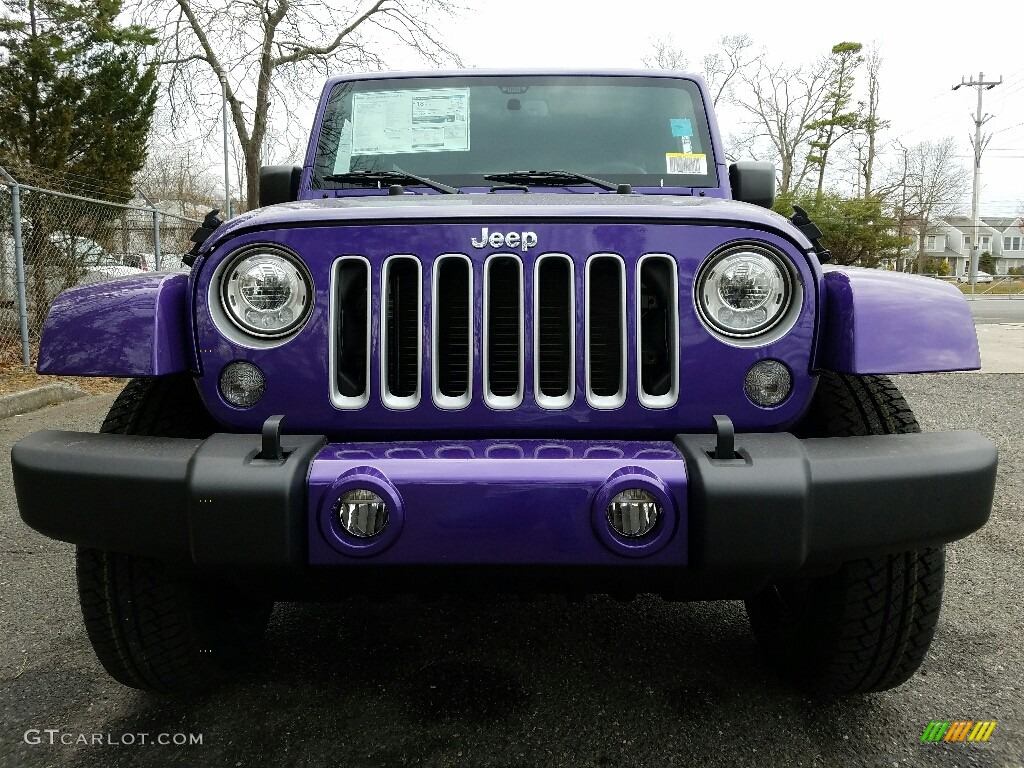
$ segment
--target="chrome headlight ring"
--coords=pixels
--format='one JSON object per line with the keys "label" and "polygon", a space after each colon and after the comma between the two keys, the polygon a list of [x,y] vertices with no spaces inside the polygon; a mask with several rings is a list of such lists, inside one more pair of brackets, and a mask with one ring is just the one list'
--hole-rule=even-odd
{"label": "chrome headlight ring", "polygon": [[219,274],[219,291],[221,305],[227,318],[240,330],[249,335],[265,339],[275,339],[290,335],[303,325],[308,318],[313,304],[313,290],[312,281],[308,271],[300,259],[290,252],[276,247],[262,245],[247,248],[234,255]]}
{"label": "chrome headlight ring", "polygon": [[792,269],[784,258],[773,250],[759,244],[741,243],[726,248],[710,256],[697,272],[694,285],[694,299],[700,319],[715,333],[734,339],[750,339],[763,335],[774,328],[786,318],[798,289],[797,281]]}

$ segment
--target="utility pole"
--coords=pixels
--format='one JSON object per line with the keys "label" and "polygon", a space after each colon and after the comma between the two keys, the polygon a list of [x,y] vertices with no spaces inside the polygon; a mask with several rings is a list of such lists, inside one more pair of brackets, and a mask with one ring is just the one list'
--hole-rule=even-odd
{"label": "utility pole", "polygon": [[861,196],[861,174],[863,166],[862,161],[862,147],[858,147],[858,158],[857,165],[858,169],[857,178],[857,188],[856,195],[859,200]]}
{"label": "utility pole", "polygon": [[[907,217],[907,182],[909,162],[908,157],[908,150],[903,147],[903,173],[900,185],[901,195],[900,211],[898,225],[898,237],[900,242],[896,269],[900,272],[906,271],[906,259],[904,256],[904,246],[903,241],[904,231],[904,227]],[[923,229],[919,235],[923,239],[925,235]]]}
{"label": "utility pole", "polygon": [[969,270],[969,278],[972,294],[975,288],[980,252],[979,248],[980,238],[979,206],[980,200],[980,171],[982,154],[992,135],[983,137],[981,131],[982,126],[993,116],[982,113],[982,96],[984,90],[990,90],[1003,82],[1001,75],[998,82],[994,81],[986,82],[983,73],[979,72],[978,80],[962,81],[952,87],[954,91],[964,86],[977,88],[977,110],[973,117],[975,124],[975,134],[972,140],[974,151],[974,162],[972,204],[972,235]]}
{"label": "utility pole", "polygon": [[220,74],[219,78],[222,89],[222,118],[223,140],[223,160],[224,182],[225,191],[224,194],[224,220],[232,218],[230,191],[229,164],[228,119],[227,92],[227,82],[225,74]]}

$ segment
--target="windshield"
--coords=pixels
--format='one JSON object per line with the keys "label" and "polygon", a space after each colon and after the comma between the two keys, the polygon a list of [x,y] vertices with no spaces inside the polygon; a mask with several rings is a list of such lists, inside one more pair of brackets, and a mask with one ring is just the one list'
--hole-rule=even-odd
{"label": "windshield", "polygon": [[350,182],[326,180],[328,176],[356,172],[403,171],[455,186],[495,186],[483,176],[516,171],[570,171],[620,183],[652,187],[713,187],[718,185],[711,143],[699,89],[693,81],[664,78],[631,77],[518,75],[441,77],[350,81],[337,84],[330,93],[318,139],[312,184],[315,189],[351,188]]}

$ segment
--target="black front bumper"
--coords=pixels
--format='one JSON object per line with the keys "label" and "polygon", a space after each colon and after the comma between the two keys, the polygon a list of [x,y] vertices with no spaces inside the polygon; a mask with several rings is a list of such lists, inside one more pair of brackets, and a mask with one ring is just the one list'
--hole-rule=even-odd
{"label": "black front bumper", "polygon": [[[713,435],[680,435],[675,442],[686,463],[688,558],[677,570],[710,577],[777,576],[864,557],[940,544],[962,538],[982,526],[989,517],[994,493],[997,456],[993,442],[974,432],[955,432],[800,440],[788,434],[743,434],[736,436],[736,458],[715,460]],[[205,440],[45,431],[26,436],[12,451],[15,487],[24,522],[49,537],[91,547],[200,564],[269,571],[280,568],[326,571],[309,567],[307,480],[311,463],[327,442],[323,436],[285,436],[286,457],[281,460],[261,460],[259,435],[216,434]],[[616,570],[642,570],[643,560],[624,560]]]}

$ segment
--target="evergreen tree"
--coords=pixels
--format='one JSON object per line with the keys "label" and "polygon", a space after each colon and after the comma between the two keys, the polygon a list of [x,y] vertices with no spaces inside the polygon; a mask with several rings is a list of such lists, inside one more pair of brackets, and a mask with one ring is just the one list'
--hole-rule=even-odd
{"label": "evergreen tree", "polygon": [[808,192],[803,194],[788,193],[779,196],[773,208],[784,215],[791,213],[793,204],[802,206],[822,232],[822,244],[832,252],[832,262],[839,265],[856,265],[875,268],[883,259],[892,258],[909,243],[909,238],[899,237],[897,223],[878,197],[862,198],[848,198],[828,192]]}
{"label": "evergreen tree", "polygon": [[102,179],[110,196],[130,196],[132,180],[145,161],[147,139],[156,99],[156,69],[138,64],[145,48],[156,42],[152,31],[138,26],[118,26],[122,0],[14,0],[0,19],[0,163],[37,183],[47,185],[46,170]]}
{"label": "evergreen tree", "polygon": [[859,110],[852,103],[855,75],[863,60],[861,53],[863,45],[856,42],[841,42],[832,47],[828,65],[829,69],[822,115],[808,126],[817,132],[817,138],[811,142],[812,152],[808,160],[818,166],[817,192],[820,196],[824,191],[824,179],[829,153],[842,138],[862,125],[863,119]]}

